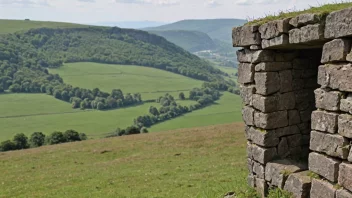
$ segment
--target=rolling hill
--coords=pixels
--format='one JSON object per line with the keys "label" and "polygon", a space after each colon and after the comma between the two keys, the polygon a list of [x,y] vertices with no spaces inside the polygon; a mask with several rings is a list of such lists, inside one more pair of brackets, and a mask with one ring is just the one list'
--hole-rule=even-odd
{"label": "rolling hill", "polygon": [[157,27],[146,28],[143,30],[152,31],[157,31],[178,30],[199,31],[207,34],[213,39],[217,39],[231,44],[232,40],[231,36],[232,34],[232,28],[238,26],[242,25],[247,22],[246,20],[238,19],[205,19],[203,20],[184,20],[169,24],[164,25]]}
{"label": "rolling hill", "polygon": [[95,140],[64,144],[20,151],[0,153],[0,167],[1,175],[0,196],[7,197],[111,197],[131,198],[152,197],[170,197],[175,198],[186,197],[207,198],[222,197],[225,193],[234,191],[239,192],[247,188],[246,148],[246,142],[243,132],[244,125],[240,123],[234,124],[197,128],[160,133]]}
{"label": "rolling hill", "polygon": [[206,50],[214,50],[218,47],[217,46],[211,38],[205,33],[197,31],[175,30],[168,30],[164,31],[148,31],[151,33],[161,36],[165,38],[169,41],[176,44],[177,45],[188,51],[192,52],[196,52]]}

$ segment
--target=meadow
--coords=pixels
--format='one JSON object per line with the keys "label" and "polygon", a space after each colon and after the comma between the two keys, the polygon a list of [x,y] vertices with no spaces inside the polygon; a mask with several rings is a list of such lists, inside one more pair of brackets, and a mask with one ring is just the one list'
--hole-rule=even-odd
{"label": "meadow", "polygon": [[43,147],[35,149],[0,153],[0,170],[1,174],[0,197],[120,197],[137,198],[152,197],[156,198],[167,197],[173,198],[186,197],[213,198],[222,197],[226,193],[232,191],[240,191],[247,188],[246,179],[247,172],[246,167],[246,142],[243,132],[244,125],[240,123],[230,124],[165,132],[96,140],[90,140],[82,142]]}
{"label": "meadow", "polygon": [[56,69],[50,69],[50,73],[59,74],[64,80],[64,82],[79,87],[93,89],[97,87],[102,90],[110,93],[112,89],[120,89],[125,93],[141,93],[143,100],[155,99],[164,94],[169,93],[177,97],[179,92],[183,91],[186,94],[191,88],[200,87],[203,81],[192,79],[187,77],[162,70],[152,68],[128,65],[119,65],[81,62],[79,63],[67,63],[63,66]]}
{"label": "meadow", "polygon": [[47,28],[69,28],[88,27],[85,25],[76,24],[70,23],[58,22],[38,21],[15,20],[0,19],[0,26],[2,27],[0,30],[0,34],[5,34],[17,32],[27,31],[31,29],[42,28],[46,27]]}
{"label": "meadow", "polygon": [[[71,129],[86,133],[91,138],[98,138],[103,137],[116,130],[116,128],[124,128],[131,125],[137,116],[147,114],[150,106],[160,107],[158,103],[145,103],[141,105],[119,109],[106,111],[90,110],[76,110],[72,109],[70,104],[53,98],[54,97],[43,94],[2,94],[0,97],[0,107],[4,113],[0,116],[0,126],[2,126],[2,130],[0,134],[0,141],[10,139],[17,133],[22,133],[29,135],[35,132],[42,132],[47,134],[56,131],[63,131]],[[180,128],[196,127],[241,121],[241,102],[239,96],[225,92],[223,96],[215,104],[205,108],[168,121],[154,126],[150,130],[151,132],[169,130]],[[184,100],[177,103],[188,106],[195,103],[194,101]]]}
{"label": "meadow", "polygon": [[229,123],[238,122],[242,121],[241,113],[242,103],[240,96],[236,95],[226,92],[224,92],[223,95],[215,104],[200,110],[195,111],[193,112],[166,122],[165,122],[152,126],[150,130],[152,132],[157,132],[176,129],[183,128],[189,128],[203,126],[207,126],[212,125]]}

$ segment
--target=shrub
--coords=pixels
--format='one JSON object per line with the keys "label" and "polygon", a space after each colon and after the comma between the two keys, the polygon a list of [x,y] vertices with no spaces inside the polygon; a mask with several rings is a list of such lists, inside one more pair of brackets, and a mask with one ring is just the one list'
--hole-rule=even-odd
{"label": "shrub", "polygon": [[29,141],[31,147],[39,147],[43,145],[44,145],[45,141],[45,135],[41,132],[36,132],[32,134]]}
{"label": "shrub", "polygon": [[10,140],[6,140],[8,141],[1,142],[0,147],[0,151],[7,151],[16,150],[16,146],[15,143]]}
{"label": "shrub", "polygon": [[53,133],[46,137],[46,140],[47,144],[51,145],[63,143],[67,142],[67,141],[63,133],[61,132],[53,132]]}
{"label": "shrub", "polygon": [[146,127],[142,127],[140,131],[140,133],[148,133],[148,129]]}
{"label": "shrub", "polygon": [[83,141],[88,139],[87,135],[84,133],[79,133],[80,140]]}
{"label": "shrub", "polygon": [[25,149],[29,147],[28,142],[28,137],[22,133],[18,134],[16,134],[13,139],[13,141],[15,145],[16,148],[19,149]]}
{"label": "shrub", "polygon": [[67,130],[67,131],[63,133],[64,137],[68,143],[69,142],[81,141],[81,140],[80,136],[78,132],[73,130]]}

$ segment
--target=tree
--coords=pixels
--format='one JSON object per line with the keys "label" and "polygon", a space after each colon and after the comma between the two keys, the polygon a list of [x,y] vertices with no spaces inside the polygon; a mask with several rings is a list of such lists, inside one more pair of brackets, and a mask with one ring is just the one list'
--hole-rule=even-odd
{"label": "tree", "polygon": [[2,86],[1,84],[0,87],[0,93],[3,93],[4,91],[3,87]]}
{"label": "tree", "polygon": [[66,141],[65,137],[62,132],[56,132],[58,131],[51,133],[50,135],[46,137],[46,140],[47,144],[51,145],[63,143],[67,142],[67,139]]}
{"label": "tree", "polygon": [[9,88],[10,91],[14,93],[18,93],[21,92],[21,86],[18,84],[12,84]]}
{"label": "tree", "polygon": [[65,131],[63,135],[67,142],[70,142],[81,141],[81,140],[80,136],[78,132],[73,130],[69,130]]}
{"label": "tree", "polygon": [[30,138],[29,142],[32,148],[33,147],[39,147],[43,145],[44,145],[45,141],[45,135],[41,132],[36,132],[32,134]]}
{"label": "tree", "polygon": [[153,106],[150,106],[149,111],[152,115],[157,116],[159,115],[159,112],[157,108]]}
{"label": "tree", "polygon": [[25,149],[29,147],[28,142],[28,137],[22,133],[18,134],[16,134],[13,139],[13,141],[15,145],[16,148],[19,149]]}
{"label": "tree", "polygon": [[179,99],[181,100],[185,100],[185,96],[183,92],[182,91],[179,95]]}
{"label": "tree", "polygon": [[1,142],[0,147],[0,151],[7,151],[16,150],[16,146],[15,143],[10,140],[6,140],[8,141]]}

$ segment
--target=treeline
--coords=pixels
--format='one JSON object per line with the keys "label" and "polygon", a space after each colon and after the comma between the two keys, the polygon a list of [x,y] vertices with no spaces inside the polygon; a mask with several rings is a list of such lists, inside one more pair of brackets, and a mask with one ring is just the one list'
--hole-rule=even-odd
{"label": "treeline", "polygon": [[234,94],[239,95],[240,95],[240,92],[236,85],[236,83],[230,80],[227,81],[223,80],[219,80],[215,81],[209,82],[204,82],[202,85],[203,88],[209,88],[214,89],[220,91],[227,91]]}
{"label": "treeline", "polygon": [[142,96],[138,93],[132,94],[128,93],[124,95],[121,89],[115,89],[110,93],[104,92],[96,88],[92,90],[75,87],[65,84],[60,76],[56,74],[49,74],[46,68],[39,66],[39,62],[28,63],[21,67],[22,61],[14,61],[14,64],[8,60],[0,60],[0,92],[4,92],[5,89],[15,93],[45,93],[53,96],[58,99],[71,103],[73,108],[90,109],[96,109],[100,110],[107,109],[111,109],[138,104],[142,102]]}
{"label": "treeline", "polygon": [[[168,94],[167,94],[159,98],[155,101],[161,105],[160,109],[153,106],[150,106],[148,114],[139,116],[134,119],[133,125],[125,129],[118,128],[115,133],[107,137],[110,137],[135,134],[143,133],[147,133],[148,131],[145,127],[150,127],[155,124],[169,120],[185,114],[205,107],[213,103],[220,98],[221,95],[219,91],[209,88],[193,88],[189,93],[189,99],[197,102],[193,105],[187,106],[183,106],[177,103],[174,97]],[[178,95],[180,100],[185,100],[185,96],[182,92]]]}
{"label": "treeline", "polygon": [[82,133],[78,133],[77,131],[72,130],[68,130],[64,132],[57,132],[59,131],[54,132],[47,136],[41,132],[35,132],[28,138],[25,134],[21,133],[20,134],[16,134],[12,140],[8,140],[0,143],[0,152],[2,152],[14,150],[20,150],[24,149],[40,147],[44,145],[51,145],[69,142],[71,142],[87,140],[87,138],[86,134]]}
{"label": "treeline", "polygon": [[37,56],[40,60],[40,66],[45,67],[59,67],[65,62],[94,62],[114,64],[139,65],[156,68],[169,71],[193,78],[208,81],[216,80],[222,75],[226,75],[220,70],[212,67],[210,63],[192,54],[161,37],[144,31],[128,29],[95,27],[87,28],[55,29],[44,28],[31,30],[25,33],[15,33],[14,35],[5,37],[7,42],[13,42],[23,44],[23,52],[26,57],[31,56]]}

